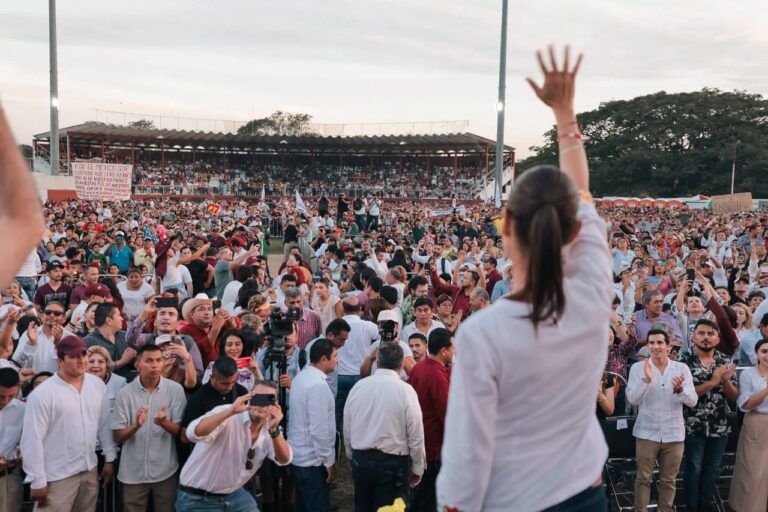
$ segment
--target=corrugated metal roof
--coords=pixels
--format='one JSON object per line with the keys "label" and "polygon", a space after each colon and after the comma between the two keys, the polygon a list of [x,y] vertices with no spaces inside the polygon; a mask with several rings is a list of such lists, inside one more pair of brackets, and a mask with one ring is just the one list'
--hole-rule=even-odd
{"label": "corrugated metal roof", "polygon": [[[103,139],[112,144],[159,144],[188,146],[225,145],[230,148],[242,147],[246,149],[260,148],[266,150],[280,148],[291,149],[364,150],[372,150],[394,152],[418,149],[429,150],[456,150],[483,151],[488,147],[495,148],[495,141],[470,133],[430,134],[420,135],[340,136],[301,135],[297,136],[271,136],[245,135],[215,132],[157,129],[145,129],[94,122],[89,122],[60,129],[60,136],[64,138],[69,134],[75,142],[100,143]],[[49,131],[34,136],[38,140],[49,140]],[[513,147],[505,146],[505,150],[513,152]]]}

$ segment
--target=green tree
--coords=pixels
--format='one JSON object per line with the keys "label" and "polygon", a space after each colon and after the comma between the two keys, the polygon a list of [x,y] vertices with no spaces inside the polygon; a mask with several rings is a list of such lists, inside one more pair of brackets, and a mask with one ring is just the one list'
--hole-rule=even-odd
{"label": "green tree", "polygon": [[309,126],[312,116],[308,114],[300,113],[295,114],[281,111],[277,111],[267,117],[254,119],[245,124],[238,129],[238,134],[247,135],[280,135],[291,136],[309,134],[311,133]]}
{"label": "green tree", "polygon": [[22,154],[25,158],[32,158],[33,154],[33,150],[32,146],[25,144],[20,144],[18,147]]}
{"label": "green tree", "polygon": [[[729,193],[734,149],[736,147],[736,192],[752,191],[754,197],[768,197],[768,182],[765,178],[768,170],[768,101],[759,95],[739,91],[729,92],[706,88],[696,92],[672,94],[661,92],[628,100],[604,102],[595,110],[579,114],[578,118],[590,164],[592,193],[597,196],[612,195],[664,197],[687,196],[701,193],[707,195]],[[520,172],[539,164],[557,164],[557,135],[554,127],[545,134],[545,144],[530,148],[536,154],[518,163]]]}
{"label": "green tree", "polygon": [[142,119],[128,123],[128,127],[135,128],[145,130],[152,130],[156,128],[154,121],[145,119]]}

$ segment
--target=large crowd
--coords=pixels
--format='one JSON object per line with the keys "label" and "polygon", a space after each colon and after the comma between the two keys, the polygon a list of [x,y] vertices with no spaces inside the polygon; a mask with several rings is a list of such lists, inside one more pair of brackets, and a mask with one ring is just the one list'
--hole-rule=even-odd
{"label": "large crowd", "polygon": [[655,483],[657,510],[673,511],[680,469],[685,510],[714,510],[719,504],[718,478],[729,439],[740,429],[727,504],[738,512],[765,511],[768,503],[768,215],[763,211],[714,215],[710,210],[595,209],[590,200],[587,161],[573,110],[573,85],[580,58],[570,68],[567,50],[562,71],[550,50],[550,68],[538,57],[546,82],[534,92],[556,115],[562,170],[545,165],[525,173],[514,187],[504,211],[482,204],[388,202],[373,194],[320,194],[316,200],[193,202],[173,198],[115,203],[68,201],[42,205],[47,230],[3,293],[0,321],[0,509],[19,510],[24,499],[35,502],[36,510],[81,511],[116,502],[126,511],[219,510],[330,511],[338,465],[351,463],[355,512],[375,511],[387,506],[411,510],[605,510],[600,474],[609,451],[600,429],[634,406],[636,413],[622,419],[635,436],[634,508],[645,512]]}
{"label": "large crowd", "polygon": [[484,169],[476,165],[453,166],[432,163],[428,168],[426,161],[389,162],[383,165],[340,163],[329,164],[251,163],[204,159],[193,163],[167,162],[165,166],[158,160],[135,164],[132,193],[143,195],[231,195],[250,197],[260,197],[263,188],[266,196],[290,195],[297,189],[302,195],[319,196],[324,192],[334,196],[343,191],[351,195],[372,195],[389,198],[418,198],[471,200],[479,197],[482,191]]}

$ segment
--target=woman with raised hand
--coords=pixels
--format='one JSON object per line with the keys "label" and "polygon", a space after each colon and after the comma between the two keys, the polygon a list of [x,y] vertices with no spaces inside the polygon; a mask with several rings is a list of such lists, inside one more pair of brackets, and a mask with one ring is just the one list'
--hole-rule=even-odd
{"label": "woman with raised hand", "polygon": [[554,111],[557,127],[561,167],[541,166],[528,170],[515,182],[504,211],[503,245],[505,254],[514,270],[510,294],[472,316],[459,327],[456,339],[457,357],[453,370],[442,455],[442,469],[437,481],[437,498],[445,510],[476,511],[537,511],[548,510],[591,511],[606,510],[607,504],[600,478],[608,450],[594,411],[597,393],[607,357],[605,346],[613,296],[611,258],[606,240],[606,225],[591,203],[587,160],[573,106],[575,79],[582,56],[572,65],[567,47],[560,67],[550,46],[548,66],[539,52],[538,58],[545,79],[542,87],[528,79],[537,96]]}

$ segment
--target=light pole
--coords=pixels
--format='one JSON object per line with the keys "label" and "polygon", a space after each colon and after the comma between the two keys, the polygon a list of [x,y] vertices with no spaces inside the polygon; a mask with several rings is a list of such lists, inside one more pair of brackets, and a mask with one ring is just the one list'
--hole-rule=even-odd
{"label": "light pole", "polygon": [[741,142],[740,140],[736,140],[733,146],[732,168],[731,185],[731,194],[734,194],[735,177],[736,165],[736,157],[737,147]]}
{"label": "light pole", "polygon": [[49,47],[50,69],[50,124],[51,122],[49,145],[50,175],[59,175],[59,136],[58,113],[59,104],[58,93],[57,64],[56,10],[56,0],[49,0]]}
{"label": "light pole", "polygon": [[502,0],[501,40],[500,45],[499,78],[497,110],[497,130],[496,151],[495,174],[495,206],[500,208],[502,199],[502,185],[503,163],[505,104],[505,86],[506,64],[507,28],[508,0]]}

